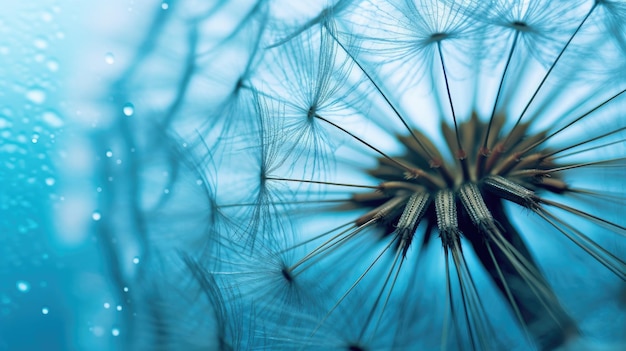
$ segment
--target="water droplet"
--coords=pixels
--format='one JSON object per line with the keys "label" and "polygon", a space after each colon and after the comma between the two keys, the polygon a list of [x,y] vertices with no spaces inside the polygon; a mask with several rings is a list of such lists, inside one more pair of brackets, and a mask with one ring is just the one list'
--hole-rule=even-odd
{"label": "water droplet", "polygon": [[34,40],[34,46],[39,49],[45,49],[48,47],[48,43],[45,39],[41,38],[38,38]]}
{"label": "water droplet", "polygon": [[63,120],[60,117],[56,112],[52,111],[45,111],[42,115],[42,120],[51,127],[55,128],[59,128],[63,126],[64,124]]}
{"label": "water droplet", "polygon": [[134,257],[132,261],[134,264],[138,264],[140,262],[139,257]]}
{"label": "water droplet", "polygon": [[47,307],[43,307],[41,311],[42,311],[42,314],[47,315],[49,313],[49,309]]}
{"label": "water droplet", "polygon": [[107,302],[106,301],[103,305],[105,309],[109,309],[110,308],[110,304]]}
{"label": "water droplet", "polygon": [[122,311],[123,307],[120,305],[119,304],[116,308],[117,311]]}
{"label": "water droplet", "polygon": [[45,91],[39,88],[33,88],[26,93],[26,98],[30,101],[36,104],[41,104],[45,101],[46,97],[46,95]]}
{"label": "water droplet", "polygon": [[113,54],[110,52],[109,52],[105,54],[105,62],[110,65],[114,63],[115,62],[115,58]]}
{"label": "water droplet", "polygon": [[123,107],[123,111],[124,115],[131,117],[134,113],[134,105],[131,103],[126,103]]}
{"label": "water droplet", "polygon": [[59,70],[59,66],[60,66],[58,61],[54,59],[50,59],[46,64],[47,68],[52,72],[56,72]]}
{"label": "water droplet", "polygon": [[51,177],[49,177],[45,179],[45,181],[46,185],[51,186],[53,186],[55,183],[55,179]]}
{"label": "water droplet", "polygon": [[33,134],[33,136],[31,138],[31,142],[34,144],[38,143],[39,135],[37,134]]}
{"label": "water droplet", "polygon": [[44,12],[41,14],[41,18],[44,22],[48,22],[52,21],[53,17],[53,15],[48,12]]}
{"label": "water droplet", "polygon": [[91,330],[95,336],[99,337],[103,335],[104,335],[104,329],[102,327],[98,326],[94,326]]}
{"label": "water droplet", "polygon": [[5,116],[0,115],[0,129],[3,129],[11,127],[12,124],[9,121]]}
{"label": "water droplet", "polygon": [[92,213],[92,219],[95,221],[99,221],[101,218],[101,214],[98,212],[96,211]]}
{"label": "water droplet", "polygon": [[121,331],[117,328],[113,328],[111,331],[111,334],[114,336],[119,336],[120,332]]}
{"label": "water droplet", "polygon": [[128,287],[124,287],[123,290],[124,292],[128,292],[129,291]]}
{"label": "water droplet", "polygon": [[164,3],[161,4],[161,8],[164,10],[167,10],[169,8],[169,4],[164,2]]}
{"label": "water droplet", "polygon": [[30,285],[28,282],[21,280],[16,282],[16,286],[19,291],[24,293],[29,291],[30,289]]}
{"label": "water droplet", "polygon": [[107,156],[105,157],[111,158],[113,156],[113,152],[109,150],[110,151],[106,151],[105,155]]}

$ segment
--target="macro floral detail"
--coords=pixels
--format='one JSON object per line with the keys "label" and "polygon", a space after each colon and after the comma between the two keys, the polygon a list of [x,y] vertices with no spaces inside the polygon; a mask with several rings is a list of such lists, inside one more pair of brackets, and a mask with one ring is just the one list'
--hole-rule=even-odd
{"label": "macro floral detail", "polygon": [[[161,289],[179,285],[176,295],[160,294],[159,301],[178,315],[176,324],[157,317],[159,330],[177,328],[177,332],[153,337],[162,347],[199,349],[344,350],[618,350],[626,346],[626,219],[626,133],[625,10],[621,1],[566,1],[344,0],[297,5],[284,1],[244,1],[236,7],[219,0],[200,17],[184,15],[185,1],[167,10],[177,13],[170,21],[185,23],[189,32],[184,85],[156,123],[170,142],[139,165],[148,177],[155,163],[169,171],[168,196],[161,195],[145,213],[152,260],[159,273],[148,279]],[[151,103],[149,88],[130,94],[136,105]],[[226,17],[235,23],[212,35]],[[142,190],[147,199],[159,186]],[[181,327],[180,320],[197,321]]]}

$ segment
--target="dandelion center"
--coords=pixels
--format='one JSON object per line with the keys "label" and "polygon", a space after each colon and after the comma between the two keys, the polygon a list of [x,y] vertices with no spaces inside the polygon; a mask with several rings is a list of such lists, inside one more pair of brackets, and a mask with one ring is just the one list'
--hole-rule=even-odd
{"label": "dandelion center", "polygon": [[[537,147],[539,141],[546,137],[546,133],[542,132],[531,135],[525,135],[529,125],[523,124],[506,134],[503,130],[504,116],[494,118],[490,127],[474,114],[468,121],[460,124],[460,138],[463,142],[464,158],[453,158],[458,155],[454,133],[447,125],[442,124],[442,132],[447,141],[449,155],[444,155],[418,130],[407,136],[400,136],[399,140],[406,150],[404,154],[393,158],[379,157],[377,167],[368,171],[372,175],[382,180],[378,190],[368,193],[354,195],[353,200],[360,206],[373,209],[357,220],[358,224],[374,224],[385,227],[385,234],[398,233],[401,245],[406,252],[411,241],[413,233],[427,211],[442,234],[490,230],[497,230],[490,208],[502,206],[501,200],[508,200],[530,209],[539,205],[539,199],[534,193],[541,189],[558,193],[567,190],[567,185],[556,172],[559,168],[552,160],[548,151]],[[459,214],[456,206],[457,202],[463,205],[463,213]],[[442,238],[446,247],[452,238]],[[446,157],[455,162],[441,162]]]}

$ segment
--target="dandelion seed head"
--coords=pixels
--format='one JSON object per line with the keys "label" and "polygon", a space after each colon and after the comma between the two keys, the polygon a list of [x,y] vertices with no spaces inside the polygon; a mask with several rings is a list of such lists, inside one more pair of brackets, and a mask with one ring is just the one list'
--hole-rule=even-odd
{"label": "dandelion seed head", "polygon": [[[206,101],[171,114],[172,122],[185,117],[191,125],[167,124],[172,134],[189,144],[184,167],[171,172],[170,197],[156,199],[151,214],[175,210],[197,221],[164,228],[179,237],[184,266],[175,270],[180,275],[190,274],[196,296],[201,296],[225,344],[251,348],[300,349],[504,349],[518,344],[519,349],[554,350],[586,335],[601,335],[599,326],[585,323],[583,302],[603,299],[590,286],[618,286],[626,277],[623,244],[626,224],[618,210],[626,204],[621,176],[625,168],[626,126],[622,117],[626,82],[621,76],[609,77],[617,52],[593,52],[620,48],[621,9],[615,1],[414,1],[340,1],[282,8],[283,1],[264,6],[262,0],[243,10],[240,26],[231,26],[227,41],[213,40],[207,56],[192,62],[204,80],[229,88],[216,93],[219,103]],[[223,67],[231,43],[241,52],[228,79],[213,73]],[[202,194],[172,185],[188,182],[196,189],[201,178]],[[599,41],[597,28],[612,28],[613,36]],[[189,58],[198,54],[190,40]],[[174,165],[177,157],[164,157]]]}

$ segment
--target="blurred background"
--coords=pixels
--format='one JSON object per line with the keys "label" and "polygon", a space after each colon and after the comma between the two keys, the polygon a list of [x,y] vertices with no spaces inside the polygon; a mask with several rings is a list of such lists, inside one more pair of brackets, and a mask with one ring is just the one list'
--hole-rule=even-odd
{"label": "blurred background", "polygon": [[[94,138],[110,127],[112,111],[119,107],[119,113],[132,114],[132,106],[126,103],[116,107],[110,89],[127,65],[137,43],[145,34],[148,21],[161,11],[167,11],[167,4],[160,1],[111,0],[107,1],[49,0],[14,1],[2,0],[0,15],[0,350],[103,350],[118,349],[126,333],[123,321],[128,318],[131,288],[122,284],[119,272],[110,268],[108,255],[118,254],[114,237],[108,250],[101,250],[102,230],[98,226],[105,220],[100,209],[107,188],[99,170],[104,162],[122,163],[103,145],[99,145],[92,140],[107,140]],[[140,264],[140,258],[129,252],[118,259],[127,273]]]}

